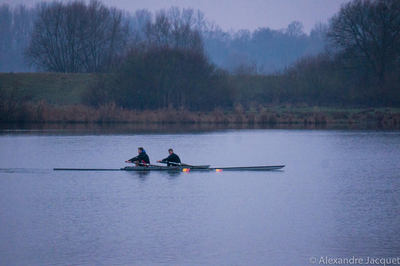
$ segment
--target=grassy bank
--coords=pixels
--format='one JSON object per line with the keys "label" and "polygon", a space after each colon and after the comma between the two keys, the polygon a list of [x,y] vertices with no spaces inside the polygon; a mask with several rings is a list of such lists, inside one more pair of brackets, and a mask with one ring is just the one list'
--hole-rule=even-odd
{"label": "grassy bank", "polygon": [[50,104],[59,105],[81,104],[87,91],[91,85],[95,83],[97,75],[93,74],[67,73],[69,74],[61,73],[0,73],[0,95],[3,100],[12,101],[19,103],[24,102],[31,102],[35,103],[43,101]]}
{"label": "grassy bank", "polygon": [[139,111],[124,109],[113,104],[108,104],[95,108],[84,104],[85,93],[96,82],[96,76],[89,74],[64,74],[32,73],[4,74],[0,75],[0,121],[4,123],[96,123],[121,123],[196,124],[245,125],[359,125],[368,124],[372,126],[387,128],[400,128],[400,109],[390,108],[346,108],[298,106],[285,104],[244,108],[240,104],[230,110],[216,110],[208,112],[199,112],[169,109],[146,111]]}

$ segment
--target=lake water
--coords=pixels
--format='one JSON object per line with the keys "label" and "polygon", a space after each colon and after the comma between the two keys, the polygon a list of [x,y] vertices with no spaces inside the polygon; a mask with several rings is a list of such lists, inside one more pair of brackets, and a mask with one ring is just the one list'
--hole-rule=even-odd
{"label": "lake water", "polygon": [[[311,265],[312,261],[321,257],[340,258],[358,257],[389,258],[400,257],[400,131],[322,130],[290,130],[270,129],[232,130],[155,133],[146,132],[58,131],[0,131],[0,265],[248,265]],[[53,172],[53,167],[106,168],[121,168],[126,160],[135,155],[137,146],[144,146],[153,162],[167,156],[167,149],[173,147],[185,163],[236,166],[286,164],[284,171],[262,172],[191,172],[187,173],[83,172]]]}

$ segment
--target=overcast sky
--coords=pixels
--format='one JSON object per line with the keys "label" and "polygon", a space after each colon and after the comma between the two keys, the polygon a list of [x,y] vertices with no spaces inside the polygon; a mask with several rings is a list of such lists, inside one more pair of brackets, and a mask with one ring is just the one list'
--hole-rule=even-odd
{"label": "overcast sky", "polygon": [[[291,22],[295,20],[301,21],[304,25],[305,31],[309,31],[317,22],[325,22],[334,14],[338,11],[342,3],[348,2],[350,0],[103,0],[104,3],[130,11],[145,8],[153,11],[172,6],[185,7],[189,7],[202,10],[205,14],[207,19],[216,23],[225,30],[231,30],[246,29],[253,30],[259,27],[269,27],[273,29],[280,29],[285,27]],[[0,3],[19,3],[32,4],[40,1],[38,0],[0,0]]]}

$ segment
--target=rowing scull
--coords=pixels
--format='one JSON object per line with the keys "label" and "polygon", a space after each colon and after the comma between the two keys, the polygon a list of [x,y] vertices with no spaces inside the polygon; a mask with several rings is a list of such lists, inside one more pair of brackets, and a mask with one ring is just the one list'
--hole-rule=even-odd
{"label": "rowing scull", "polygon": [[227,171],[269,171],[282,169],[285,165],[261,166],[255,166],[233,167],[209,167],[209,165],[197,166],[189,166],[191,167],[183,166],[164,166],[152,165],[150,166],[129,166],[118,169],[112,169],[80,168],[55,168],[52,170],[59,171],[181,171],[185,172],[194,171],[214,171],[218,172]]}

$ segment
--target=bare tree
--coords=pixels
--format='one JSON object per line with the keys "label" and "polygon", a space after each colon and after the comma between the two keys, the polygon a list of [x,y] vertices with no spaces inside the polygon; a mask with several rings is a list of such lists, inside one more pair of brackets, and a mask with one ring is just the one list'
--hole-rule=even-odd
{"label": "bare tree", "polygon": [[327,35],[331,42],[339,47],[344,53],[362,63],[366,63],[378,79],[381,85],[384,84],[386,76],[389,70],[398,64],[400,53],[400,1],[396,0],[355,0],[342,6],[338,14],[332,18],[330,27]]}
{"label": "bare tree", "polygon": [[151,23],[152,17],[152,13],[146,9],[136,10],[133,14],[127,14],[126,16],[129,26],[129,34],[130,38],[129,41],[132,45],[136,46],[141,44],[141,43],[145,42],[146,38],[146,28],[149,23]]}
{"label": "bare tree", "polygon": [[81,1],[77,1],[69,2],[65,4],[60,2],[43,3],[38,7],[39,12],[32,35],[30,44],[27,50],[27,54],[32,63],[43,69],[48,71],[65,72],[94,72],[103,71],[109,68],[112,63],[113,58],[124,49],[127,37],[127,26],[122,17],[122,12],[115,9],[106,7],[98,1],[93,0],[87,5]]}
{"label": "bare tree", "polygon": [[304,35],[304,30],[303,32],[304,27],[302,23],[298,21],[292,21],[287,27],[286,32],[289,36],[298,37]]}
{"label": "bare tree", "polygon": [[174,48],[194,50],[201,52],[203,52],[203,44],[201,35],[199,29],[202,25],[203,21],[203,16],[198,11],[196,17],[194,11],[191,9],[181,9],[173,7],[168,10],[161,10],[156,14],[154,22],[148,21],[146,28],[146,39],[149,46],[153,46],[169,48]]}

